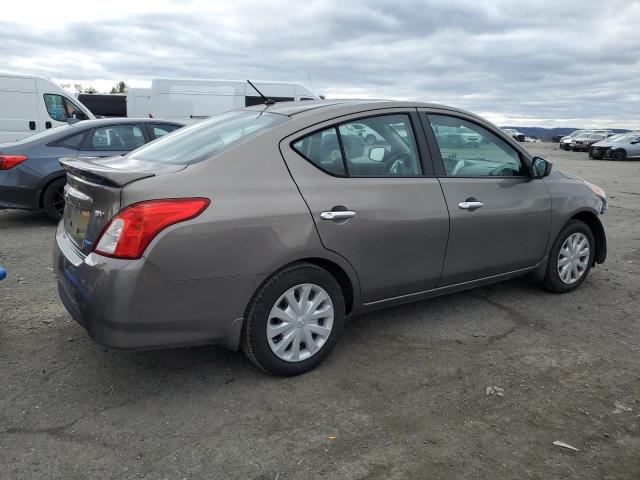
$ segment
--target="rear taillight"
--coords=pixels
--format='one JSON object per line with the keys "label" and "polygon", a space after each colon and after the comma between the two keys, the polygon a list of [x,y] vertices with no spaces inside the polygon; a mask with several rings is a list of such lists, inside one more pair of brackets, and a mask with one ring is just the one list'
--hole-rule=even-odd
{"label": "rear taillight", "polygon": [[21,155],[0,155],[0,170],[7,170],[12,168],[28,159],[28,157]]}
{"label": "rear taillight", "polygon": [[186,198],[182,199],[171,199],[153,200],[137,203],[125,208],[116,215],[105,228],[99,238],[95,248],[95,252],[105,256],[124,259],[136,259],[140,258],[149,244],[158,233],[169,226],[195,218],[203,212],[210,203],[209,199],[203,198]]}

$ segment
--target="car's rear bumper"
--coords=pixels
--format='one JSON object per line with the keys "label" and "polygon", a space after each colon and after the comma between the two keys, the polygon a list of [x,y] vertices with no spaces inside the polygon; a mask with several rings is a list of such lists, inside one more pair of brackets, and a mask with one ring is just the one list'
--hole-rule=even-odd
{"label": "car's rear bumper", "polygon": [[157,348],[173,346],[204,344],[218,344],[234,349],[238,348],[244,311],[253,291],[262,281],[262,277],[252,276],[201,279],[186,282],[176,281],[170,278],[144,257],[138,260],[120,260],[101,256],[93,253],[83,258],[66,239],[61,223],[57,230],[53,258],[60,298],[71,315],[97,343],[114,348]]}

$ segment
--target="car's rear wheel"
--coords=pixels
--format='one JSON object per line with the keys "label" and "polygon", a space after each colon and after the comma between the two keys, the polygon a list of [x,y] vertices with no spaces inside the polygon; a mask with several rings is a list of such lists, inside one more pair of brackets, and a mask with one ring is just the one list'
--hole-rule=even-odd
{"label": "car's rear wheel", "polygon": [[341,332],[344,321],[345,304],[341,287],[332,275],[324,269],[308,263],[298,263],[273,275],[257,292],[247,312],[243,340],[243,348],[249,359],[264,371],[276,375],[289,376],[304,373],[318,366],[332,351]]}
{"label": "car's rear wheel", "polygon": [[626,150],[622,149],[617,149],[612,152],[612,158],[615,160],[625,160],[627,156],[627,154]]}
{"label": "car's rear wheel", "polygon": [[46,188],[43,197],[43,207],[46,213],[53,221],[58,222],[62,217],[65,205],[64,190],[66,182],[66,177],[52,181]]}
{"label": "car's rear wheel", "polygon": [[571,220],[560,232],[553,245],[549,256],[546,273],[543,284],[548,290],[558,293],[565,293],[576,289],[585,280],[593,263],[595,252],[595,243],[593,234],[586,224],[578,220]]}

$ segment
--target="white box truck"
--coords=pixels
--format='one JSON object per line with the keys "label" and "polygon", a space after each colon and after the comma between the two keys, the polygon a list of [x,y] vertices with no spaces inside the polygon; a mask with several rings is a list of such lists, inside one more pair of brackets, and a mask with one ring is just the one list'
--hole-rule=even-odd
{"label": "white box truck", "polygon": [[81,102],[75,99],[52,81],[42,77],[0,72],[0,143],[15,142],[47,129],[82,120],[96,118]]}
{"label": "white box truck", "polygon": [[[127,94],[127,117],[152,117],[189,124],[219,113],[238,108],[264,103],[262,97],[247,81],[239,80],[158,79],[153,79],[151,89],[130,89]],[[308,88],[300,83],[255,81],[254,85],[267,97],[277,102],[291,101],[317,100],[321,98]]]}

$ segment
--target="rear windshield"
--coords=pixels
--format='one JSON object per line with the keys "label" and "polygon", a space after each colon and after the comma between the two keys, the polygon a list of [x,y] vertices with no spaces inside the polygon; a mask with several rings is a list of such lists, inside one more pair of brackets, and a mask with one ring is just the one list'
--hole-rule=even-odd
{"label": "rear windshield", "polygon": [[274,126],[284,122],[289,118],[285,115],[254,111],[234,111],[218,115],[191,126],[180,129],[132,152],[127,156],[133,159],[147,162],[185,165],[199,162],[224,151],[246,139],[263,132]]}
{"label": "rear windshield", "polygon": [[20,144],[24,144],[49,138],[50,137],[54,140],[61,136],[65,133],[71,133],[74,125],[64,125],[62,126],[46,130],[42,132],[29,136],[18,141],[13,143]]}

